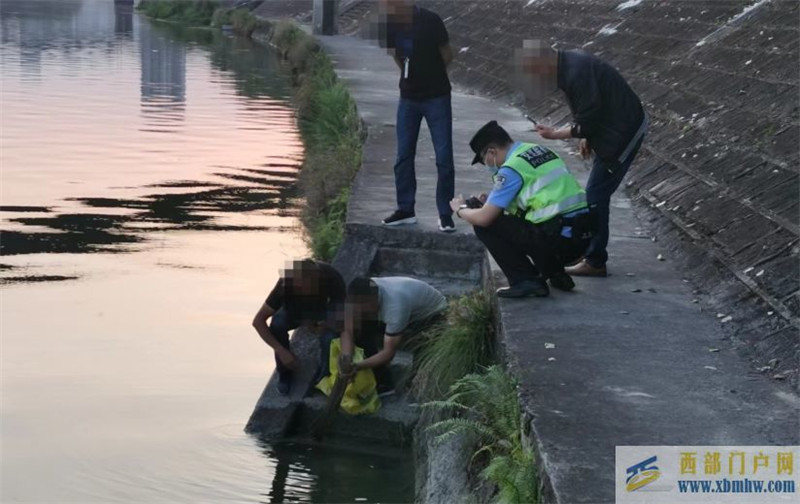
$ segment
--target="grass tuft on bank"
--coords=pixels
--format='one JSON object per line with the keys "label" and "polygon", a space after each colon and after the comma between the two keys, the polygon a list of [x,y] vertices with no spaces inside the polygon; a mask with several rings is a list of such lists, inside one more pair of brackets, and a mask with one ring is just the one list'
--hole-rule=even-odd
{"label": "grass tuft on bank", "polygon": [[305,160],[298,180],[306,201],[300,218],[307,230],[307,241],[315,258],[331,261],[342,242],[350,187],[361,163],[362,128],[355,104],[347,89],[337,78],[331,60],[320,48],[314,39],[290,22],[280,22],[275,27],[271,39],[289,66],[296,86],[295,99],[300,129],[305,145]]}
{"label": "grass tuft on bank", "polygon": [[434,442],[442,443],[452,436],[465,434],[477,440],[477,447],[471,459],[472,464],[479,460],[486,466],[480,473],[481,478],[496,485],[497,491],[494,502],[506,504],[530,504],[539,502],[535,456],[530,448],[524,445],[522,437],[521,413],[516,391],[516,383],[501,366],[495,365],[481,371],[463,376],[452,385],[446,399],[425,403],[423,407],[447,417],[428,426],[428,431],[435,434]]}
{"label": "grass tuft on bank", "polygon": [[245,8],[231,9],[220,8],[214,12],[210,23],[212,27],[221,28],[225,26],[230,26],[233,32],[243,36],[250,37],[258,29],[265,29],[269,27],[269,23],[252,14],[251,11]]}
{"label": "grass tuft on bank", "polygon": [[216,10],[220,8],[220,2],[216,0],[141,0],[136,9],[154,19],[181,23],[193,26],[209,26]]}
{"label": "grass tuft on bank", "polygon": [[457,380],[495,361],[494,336],[494,321],[493,302],[484,291],[476,291],[451,301],[445,321],[428,329],[416,338],[412,345],[415,351],[415,371],[412,388],[420,400],[441,399]]}

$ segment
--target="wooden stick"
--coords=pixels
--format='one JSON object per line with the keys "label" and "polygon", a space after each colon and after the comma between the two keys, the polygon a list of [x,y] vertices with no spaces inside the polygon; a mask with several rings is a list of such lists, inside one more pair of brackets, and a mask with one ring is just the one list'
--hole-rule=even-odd
{"label": "wooden stick", "polygon": [[329,429],[338,411],[346,389],[350,380],[337,374],[336,380],[329,395],[325,408],[315,420],[311,427],[311,434],[313,438],[318,440],[322,439]]}

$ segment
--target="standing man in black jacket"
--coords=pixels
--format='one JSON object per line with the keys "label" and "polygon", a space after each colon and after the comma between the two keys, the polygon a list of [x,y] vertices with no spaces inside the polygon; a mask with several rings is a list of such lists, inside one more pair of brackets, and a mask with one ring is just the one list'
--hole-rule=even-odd
{"label": "standing man in black jacket", "polygon": [[610,197],[617,189],[638,152],[648,127],[648,118],[639,98],[626,81],[614,67],[594,56],[581,51],[558,51],[538,41],[526,41],[521,52],[520,66],[523,72],[523,81],[529,89],[548,90],[556,87],[564,92],[574,120],[571,125],[560,129],[537,124],[536,131],[545,139],[580,138],[580,154],[587,159],[594,152],[593,167],[586,187],[587,201],[596,216],[596,231],[583,260],[566,270],[569,275],[606,277],[606,271]]}
{"label": "standing man in black jacket", "polygon": [[433,140],[438,177],[436,192],[436,199],[439,218],[439,229],[444,232],[455,232],[449,201],[454,197],[454,169],[452,135],[451,87],[446,68],[453,59],[448,33],[442,19],[433,12],[415,5],[414,0],[383,0],[381,5],[386,14],[385,34],[382,43],[393,57],[399,69],[400,100],[398,105],[396,125],[397,143],[397,156],[394,168],[397,202],[397,210],[383,220],[384,225],[391,226],[416,223],[415,210],[416,179],[415,170],[416,149],[421,122],[425,118]]}

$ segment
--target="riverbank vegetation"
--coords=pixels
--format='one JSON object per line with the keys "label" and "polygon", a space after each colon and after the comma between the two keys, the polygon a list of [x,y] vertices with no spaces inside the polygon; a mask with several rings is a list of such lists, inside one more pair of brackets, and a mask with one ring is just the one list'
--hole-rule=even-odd
{"label": "riverbank vegetation", "polygon": [[462,435],[464,440],[475,440],[476,446],[470,465],[478,472],[468,471],[471,475],[496,486],[496,502],[512,504],[537,502],[537,477],[533,451],[522,443],[521,413],[516,390],[516,383],[502,367],[497,365],[494,302],[485,291],[477,291],[450,301],[446,320],[428,329],[411,342],[415,365],[411,390],[417,399],[424,402],[423,428],[436,435],[434,443],[440,443],[453,436]]}
{"label": "riverbank vegetation", "polygon": [[151,18],[165,21],[176,22],[193,26],[210,26],[214,14],[220,7],[220,2],[216,0],[141,0],[136,9]]}
{"label": "riverbank vegetation", "polygon": [[454,382],[445,400],[427,402],[424,407],[446,417],[429,426],[427,430],[437,435],[433,441],[440,443],[453,436],[464,434],[478,441],[470,463],[483,465],[480,477],[496,485],[495,502],[506,504],[530,504],[539,502],[537,486],[536,462],[532,449],[523,443],[521,412],[518,400],[515,382],[500,365],[494,365],[479,372],[466,375]]}
{"label": "riverbank vegetation", "polygon": [[136,8],[147,16],[154,19],[182,24],[194,27],[212,27],[217,28],[230,27],[233,32],[250,38],[257,29],[268,27],[268,23],[254,15],[246,8],[224,8],[219,0],[142,0]]}
{"label": "riverbank vegetation", "polygon": [[313,38],[288,21],[275,25],[272,41],[289,65],[296,88],[295,99],[300,130],[305,143],[305,160],[300,175],[300,185],[306,202],[300,218],[307,230],[307,239],[314,257],[328,261],[332,259],[342,242],[350,187],[361,163],[362,127],[355,104],[346,87],[338,79],[330,59]]}
{"label": "riverbank vegetation", "polygon": [[448,310],[446,320],[428,329],[416,338],[415,348],[413,390],[419,400],[431,400],[443,398],[453,384],[459,379],[495,361],[494,340],[495,342],[493,305],[487,294],[482,291],[476,291],[451,301]]}
{"label": "riverbank vegetation", "polygon": [[210,22],[211,26],[218,28],[229,26],[234,33],[250,38],[257,29],[265,29],[269,27],[269,23],[252,14],[249,9],[244,8],[230,9],[220,8],[215,11]]}

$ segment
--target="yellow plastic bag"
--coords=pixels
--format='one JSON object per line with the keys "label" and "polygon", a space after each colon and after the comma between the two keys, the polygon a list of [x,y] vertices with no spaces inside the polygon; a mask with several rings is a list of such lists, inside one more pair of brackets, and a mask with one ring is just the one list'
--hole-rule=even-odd
{"label": "yellow plastic bag", "polygon": [[[380,399],[377,393],[375,376],[371,368],[357,371],[354,381],[348,384],[341,402],[340,408],[347,413],[353,415],[375,413],[380,407]],[[340,339],[336,338],[330,344],[329,366],[330,374],[322,378],[315,387],[326,395],[330,395],[338,373],[338,358],[341,351]],[[363,348],[355,347],[353,361],[358,362],[364,359]]]}

